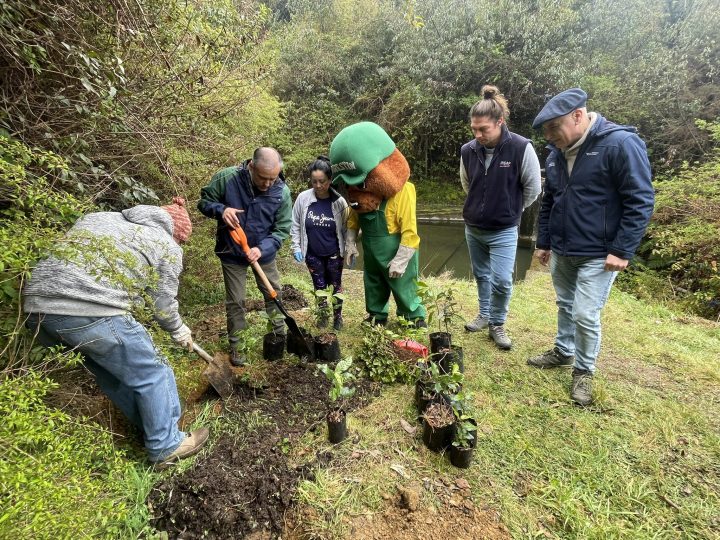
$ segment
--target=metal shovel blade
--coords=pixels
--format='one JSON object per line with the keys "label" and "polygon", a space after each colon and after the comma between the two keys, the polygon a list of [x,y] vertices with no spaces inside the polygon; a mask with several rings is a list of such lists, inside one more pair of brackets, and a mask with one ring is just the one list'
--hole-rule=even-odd
{"label": "metal shovel blade", "polygon": [[291,317],[277,297],[275,297],[274,301],[278,308],[284,316],[284,320],[290,333],[296,338],[297,356],[312,358],[313,354],[302,332],[293,317]]}
{"label": "metal shovel blade", "polygon": [[193,350],[208,363],[207,367],[203,372],[203,374],[222,399],[227,399],[233,394],[234,388],[233,382],[234,375],[228,364],[217,359],[211,356],[197,344],[193,342]]}

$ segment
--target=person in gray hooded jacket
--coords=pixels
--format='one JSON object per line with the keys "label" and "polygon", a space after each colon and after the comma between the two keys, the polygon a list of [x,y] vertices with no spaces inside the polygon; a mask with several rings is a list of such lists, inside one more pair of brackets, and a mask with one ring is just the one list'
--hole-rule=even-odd
{"label": "person in gray hooded jacket", "polygon": [[23,308],[28,315],[27,326],[44,346],[63,345],[81,353],[101,389],[134,425],[142,429],[149,460],[161,467],[195,453],[208,441],[208,428],[201,428],[189,434],[181,432],[177,425],[181,411],[174,375],[166,359],[160,355],[147,331],[131,314],[134,309],[149,304],[160,327],[169,332],[175,342],[192,350],[192,334],[178,313],[177,295],[183,252],[179,244],[185,242],[193,229],[183,199],[174,198],[173,204],[161,207],[142,205],[118,212],[90,213],[79,220],[64,237],[54,255],[39,261],[23,291]]}

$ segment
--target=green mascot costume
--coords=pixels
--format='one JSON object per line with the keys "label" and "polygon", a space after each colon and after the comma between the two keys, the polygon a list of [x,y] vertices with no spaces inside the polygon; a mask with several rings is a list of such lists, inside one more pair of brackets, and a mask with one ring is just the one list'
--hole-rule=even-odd
{"label": "green mascot costume", "polygon": [[415,186],[409,181],[410,169],[405,158],[385,131],[377,123],[361,122],[345,127],[331,143],[330,156],[335,184],[344,183],[347,188],[347,198],[351,208],[345,251],[346,263],[350,266],[358,253],[356,243],[361,230],[364,255],[364,280],[366,309],[369,315],[368,320],[384,325],[387,320],[391,292],[397,305],[397,315],[415,322],[416,326],[425,327],[426,311],[417,294],[419,236],[417,232]]}

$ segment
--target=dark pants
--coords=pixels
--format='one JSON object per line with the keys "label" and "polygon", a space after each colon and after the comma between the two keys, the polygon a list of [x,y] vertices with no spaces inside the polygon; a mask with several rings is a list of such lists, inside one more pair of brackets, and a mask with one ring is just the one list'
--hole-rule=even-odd
{"label": "dark pants", "polygon": [[[238,333],[247,327],[245,316],[246,283],[248,266],[222,263],[223,274],[226,296],[226,307],[228,338],[231,348],[236,348],[239,340]],[[275,259],[260,266],[268,280],[277,293],[279,300],[281,297],[281,289],[280,278]],[[257,274],[253,271],[256,283],[264,298],[266,313],[271,316],[280,312]],[[284,319],[278,318],[273,323],[275,334],[286,334]]]}
{"label": "dark pants", "polygon": [[[311,276],[315,290],[325,289],[331,284],[333,288],[333,294],[342,293],[342,281],[343,259],[339,253],[329,256],[320,257],[307,253],[305,260]],[[338,300],[336,307],[338,311],[341,309],[342,301]]]}

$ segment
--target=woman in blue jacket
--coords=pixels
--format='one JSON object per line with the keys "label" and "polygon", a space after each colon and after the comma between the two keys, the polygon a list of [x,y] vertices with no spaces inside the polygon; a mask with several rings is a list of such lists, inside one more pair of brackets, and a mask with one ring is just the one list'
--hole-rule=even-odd
{"label": "woman in blue jacket", "polygon": [[[329,158],[320,155],[309,167],[310,177],[312,188],[299,193],[293,208],[291,234],[291,247],[295,259],[298,263],[305,261],[311,276],[315,290],[320,290],[332,285],[334,294],[342,292],[342,276],[348,205],[344,198],[331,187],[332,173]],[[340,330],[343,325],[341,300],[334,307],[333,326],[335,330]],[[328,321],[322,317],[317,326],[324,327]],[[321,307],[327,301],[323,299],[320,303]]]}

